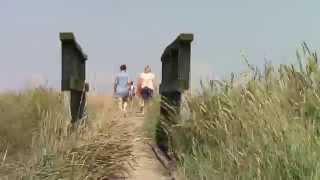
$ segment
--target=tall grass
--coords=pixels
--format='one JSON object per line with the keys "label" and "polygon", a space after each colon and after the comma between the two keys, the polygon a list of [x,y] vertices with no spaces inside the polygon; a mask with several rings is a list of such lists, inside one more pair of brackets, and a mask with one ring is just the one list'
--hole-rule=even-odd
{"label": "tall grass", "polygon": [[155,133],[160,115],[159,108],[160,110],[160,98],[161,97],[157,96],[148,104],[147,111],[147,112],[144,118],[145,120],[143,126],[145,134],[145,135],[147,138],[154,139],[155,137]]}
{"label": "tall grass", "polygon": [[0,179],[96,179],[99,177],[122,176],[126,175],[128,168],[133,160],[131,139],[125,130],[119,132],[119,129],[123,129],[124,125],[120,124],[113,116],[113,111],[110,107],[98,106],[95,104],[89,104],[89,116],[87,122],[87,126],[80,127],[71,133],[69,128],[70,116],[68,109],[68,104],[62,94],[46,88],[38,88],[18,93],[5,93],[0,95],[0,108],[1,112],[0,123]]}
{"label": "tall grass", "polygon": [[187,108],[190,114],[188,117],[176,119],[170,126],[165,126],[171,140],[172,150],[179,160],[179,170],[185,179],[196,180],[233,179],[320,179],[320,72],[317,53],[313,53],[304,45],[301,52],[297,52],[299,64],[298,68],[292,65],[280,65],[279,69],[267,64],[264,71],[259,71],[255,68],[250,68],[253,76],[249,81],[238,84],[234,77],[227,81],[209,83],[203,87],[201,92],[187,97]]}

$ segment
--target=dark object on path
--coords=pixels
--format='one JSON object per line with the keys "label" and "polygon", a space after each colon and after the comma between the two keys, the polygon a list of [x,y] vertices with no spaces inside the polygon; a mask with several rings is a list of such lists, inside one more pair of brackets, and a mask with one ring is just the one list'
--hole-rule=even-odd
{"label": "dark object on path", "polygon": [[89,84],[85,83],[86,65],[87,55],[83,53],[83,52],[79,44],[77,43],[73,33],[69,32],[60,33],[61,46],[62,50],[62,72],[61,91],[70,91],[70,107],[72,119],[71,122],[74,123],[83,118],[85,110],[86,98],[86,93],[89,89]]}
{"label": "dark object on path", "polygon": [[173,119],[180,113],[181,99],[184,92],[189,89],[190,79],[190,65],[191,47],[191,43],[193,40],[193,34],[180,34],[175,41],[170,44],[165,50],[162,55],[161,59],[162,63],[162,79],[160,87],[161,101],[160,112],[161,114],[160,121],[157,125],[156,134],[156,141],[158,146],[164,153],[168,154],[169,148],[169,140],[166,129],[162,122],[167,126],[174,123]]}

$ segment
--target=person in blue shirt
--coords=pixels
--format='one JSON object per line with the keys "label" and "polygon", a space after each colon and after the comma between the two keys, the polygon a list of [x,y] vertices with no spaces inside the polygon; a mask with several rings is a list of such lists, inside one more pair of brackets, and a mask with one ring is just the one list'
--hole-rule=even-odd
{"label": "person in blue shirt", "polygon": [[127,68],[125,64],[124,64],[120,66],[120,71],[116,76],[114,84],[114,93],[118,100],[120,110],[125,113],[127,112],[127,107],[129,92],[129,76],[127,72]]}

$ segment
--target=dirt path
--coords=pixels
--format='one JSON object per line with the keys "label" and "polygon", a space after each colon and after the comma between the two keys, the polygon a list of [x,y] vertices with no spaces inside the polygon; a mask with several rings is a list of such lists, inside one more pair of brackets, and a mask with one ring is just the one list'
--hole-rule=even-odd
{"label": "dirt path", "polygon": [[131,173],[131,177],[127,178],[130,180],[170,180],[168,173],[165,169],[157,159],[152,150],[150,146],[148,145],[146,140],[143,135],[143,131],[142,128],[144,119],[140,117],[128,117],[127,119],[133,134],[136,138],[135,137],[134,149],[134,153],[137,158],[137,164],[134,169]]}

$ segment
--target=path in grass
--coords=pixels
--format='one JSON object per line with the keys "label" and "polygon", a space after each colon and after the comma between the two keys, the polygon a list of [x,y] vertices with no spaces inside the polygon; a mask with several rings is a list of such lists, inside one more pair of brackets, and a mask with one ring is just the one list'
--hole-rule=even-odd
{"label": "path in grass", "polygon": [[131,126],[130,128],[135,138],[135,141],[133,149],[134,153],[137,158],[137,164],[134,169],[131,173],[131,177],[129,177],[129,180],[170,180],[168,173],[165,169],[157,159],[148,143],[147,139],[144,138],[143,133],[143,124],[144,118],[140,117],[128,117],[126,120],[128,121],[128,125]]}

